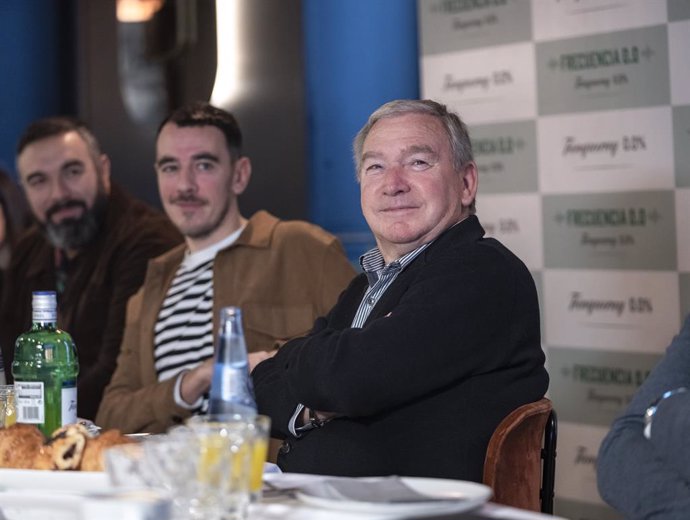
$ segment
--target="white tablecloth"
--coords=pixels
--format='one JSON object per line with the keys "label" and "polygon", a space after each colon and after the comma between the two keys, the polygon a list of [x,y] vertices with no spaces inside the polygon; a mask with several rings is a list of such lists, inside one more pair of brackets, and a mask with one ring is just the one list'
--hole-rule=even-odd
{"label": "white tablecloth", "polygon": [[[381,515],[345,512],[318,508],[302,504],[294,499],[286,498],[282,499],[272,499],[263,503],[252,505],[250,511],[249,520],[391,520],[396,517],[389,515]],[[546,515],[489,503],[474,511],[490,518],[509,520],[567,520],[561,517]],[[447,518],[452,519],[453,515]]]}
{"label": "white tablecloth", "polygon": [[[134,520],[163,519],[161,511],[167,509],[168,499],[161,496],[158,492],[145,490],[125,493],[112,488],[105,474],[80,472],[55,472],[24,470],[0,470],[0,520]],[[403,516],[338,511],[304,504],[287,493],[267,493],[263,502],[250,505],[249,520],[394,520]],[[489,518],[508,520],[566,520],[561,518],[488,503],[475,511]],[[284,474],[279,476],[286,485],[298,484],[306,476],[295,474]],[[328,478],[309,475],[309,479]],[[456,516],[447,516],[449,520]]]}

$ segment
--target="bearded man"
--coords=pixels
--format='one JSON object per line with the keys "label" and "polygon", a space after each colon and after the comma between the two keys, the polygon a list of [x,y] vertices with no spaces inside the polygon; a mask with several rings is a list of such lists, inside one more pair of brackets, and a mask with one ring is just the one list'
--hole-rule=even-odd
{"label": "bearded man", "polygon": [[36,222],[19,240],[6,275],[0,307],[0,341],[7,380],[12,381],[11,368],[16,337],[31,327],[31,297],[34,290],[56,290],[58,300],[58,326],[72,335],[78,350],[80,369],[77,385],[79,417],[90,419],[95,417],[103,392],[114,370],[124,327],[126,305],[129,298],[142,284],[148,261],[181,242],[182,238],[166,216],[129,196],[111,180],[111,165],[91,131],[81,122],[65,117],[40,119],[30,124],[19,139],[16,161],[20,180]]}

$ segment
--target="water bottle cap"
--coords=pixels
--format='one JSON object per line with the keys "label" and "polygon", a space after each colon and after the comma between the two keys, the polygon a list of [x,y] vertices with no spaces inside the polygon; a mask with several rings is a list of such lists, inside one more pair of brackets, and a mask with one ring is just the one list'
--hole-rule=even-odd
{"label": "water bottle cap", "polygon": [[55,291],[35,291],[32,295],[32,308],[35,310],[55,310],[57,306],[56,295]]}
{"label": "water bottle cap", "polygon": [[230,316],[233,315],[241,315],[241,308],[236,306],[225,306],[227,307],[222,307],[220,313],[226,315]]}

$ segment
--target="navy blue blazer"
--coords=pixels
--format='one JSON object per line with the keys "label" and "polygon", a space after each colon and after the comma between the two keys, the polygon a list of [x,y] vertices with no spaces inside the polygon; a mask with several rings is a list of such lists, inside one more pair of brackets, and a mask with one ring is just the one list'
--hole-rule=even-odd
{"label": "navy blue blazer", "polygon": [[[327,316],[317,320],[310,335],[287,342],[274,357],[261,363],[252,371],[259,410],[273,418],[273,436],[286,439],[277,462],[284,471],[353,476],[390,475],[441,477],[481,481],[485,454],[490,436],[503,417],[522,404],[539,400],[547,390],[548,380],[540,338],[539,309],[534,281],[524,263],[496,240],[483,237],[484,231],[475,215],[444,232],[401,273],[377,303],[361,330],[349,327],[368,284],[364,274],[356,277]],[[298,402],[316,410],[337,412],[339,417],[297,439],[287,431],[288,422]]]}

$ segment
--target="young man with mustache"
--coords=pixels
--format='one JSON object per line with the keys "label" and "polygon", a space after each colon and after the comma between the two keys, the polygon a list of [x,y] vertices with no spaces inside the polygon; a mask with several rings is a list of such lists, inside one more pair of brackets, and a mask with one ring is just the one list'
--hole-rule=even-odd
{"label": "young man with mustache", "polygon": [[220,307],[237,305],[242,309],[245,335],[249,351],[262,357],[287,340],[308,331],[316,317],[327,312],[354,274],[338,240],[317,226],[299,221],[282,221],[262,210],[247,219],[240,212],[238,198],[248,185],[252,172],[251,160],[243,152],[241,130],[232,114],[205,103],[195,103],[178,109],[160,125],[157,140],[155,165],[160,195],[166,212],[185,238],[185,244],[152,261],[142,288],[132,299],[128,307],[127,325],[117,369],[107,389],[97,417],[98,425],[118,428],[126,432],[161,432],[193,414],[206,412]]}
{"label": "young man with mustache", "polygon": [[122,336],[127,301],[143,282],[147,261],[181,242],[181,237],[165,216],[125,193],[111,178],[111,165],[91,131],[81,122],[65,117],[41,119],[30,124],[19,139],[16,162],[20,180],[36,222],[18,242],[5,280],[0,313],[0,340],[6,375],[10,382],[15,338],[31,326],[31,295],[34,290],[56,290],[58,299],[58,326],[71,334],[78,349],[80,369],[77,385],[79,418],[94,419],[103,391],[113,373]]}

